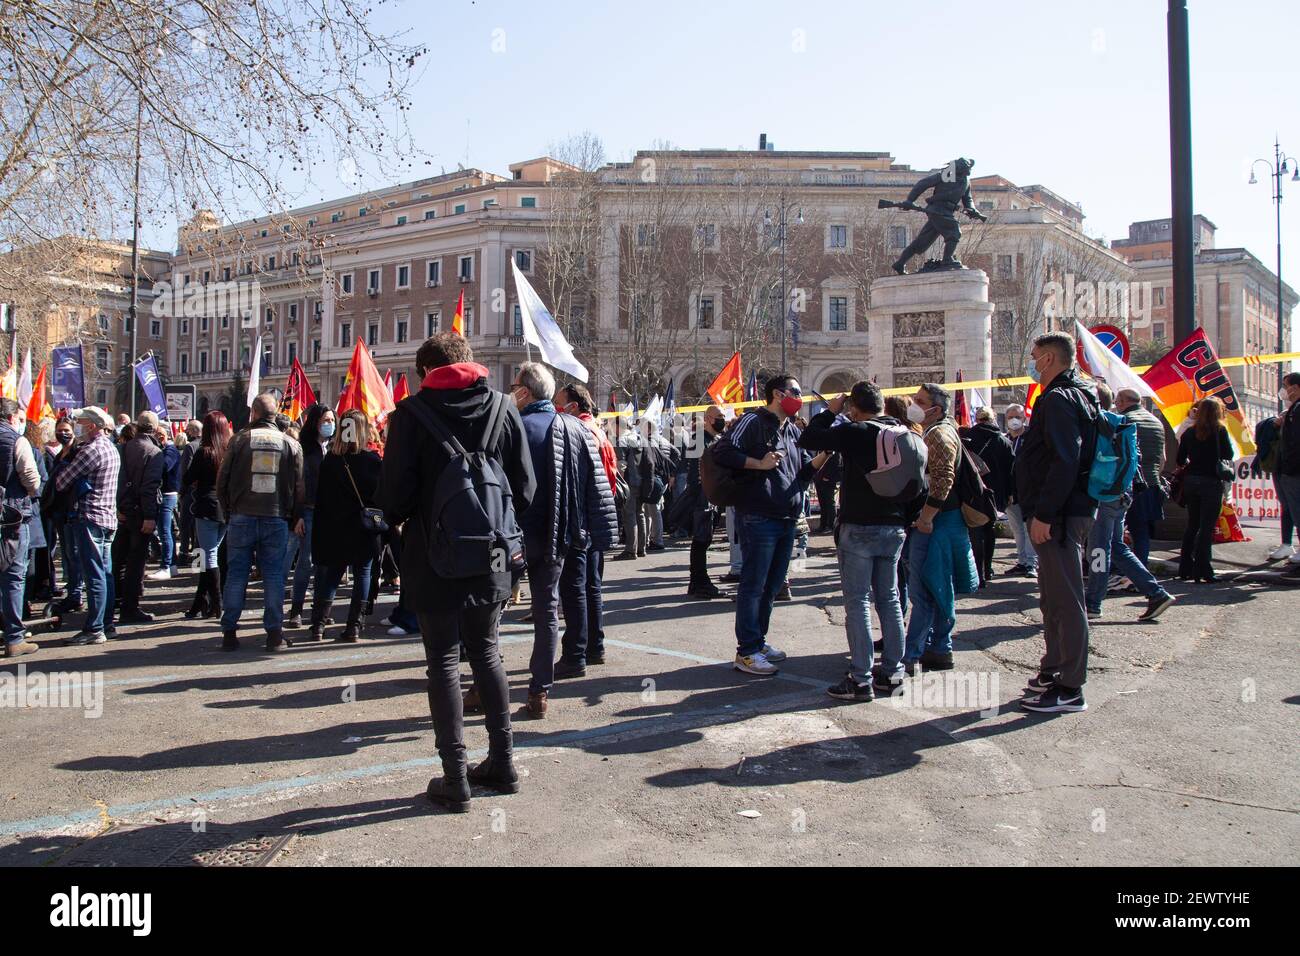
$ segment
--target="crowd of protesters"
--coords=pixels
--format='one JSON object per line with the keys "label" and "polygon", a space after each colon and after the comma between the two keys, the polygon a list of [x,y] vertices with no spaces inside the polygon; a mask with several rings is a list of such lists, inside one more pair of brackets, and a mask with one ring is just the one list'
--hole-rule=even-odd
{"label": "crowd of protesters", "polygon": [[[248,427],[236,432],[220,410],[186,424],[176,435],[149,410],[131,420],[89,406],[52,421],[29,424],[17,402],[0,399],[0,474],[5,492],[0,557],[0,609],[8,658],[37,652],[27,624],[43,601],[55,617],[83,616],[68,645],[104,644],[123,628],[152,622],[145,582],[176,578],[187,562],[197,576],[186,618],[218,621],[223,652],[238,652],[251,581],[261,582],[261,625],[266,653],[325,639],[345,579],[351,592],[335,642],[357,643],[384,585],[398,593],[389,635],[420,635],[428,663],[428,700],[444,774],[429,784],[429,799],[454,811],[468,810],[471,783],[508,793],[517,791],[508,685],[497,640],[503,613],[526,581],[533,637],[525,717],[544,720],[555,681],[580,678],[606,661],[603,591],[606,558],[636,562],[681,537],[689,546],[688,599],[735,601],[735,670],[757,677],[773,676],[788,654],[770,641],[775,603],[790,599],[789,568],[808,554],[809,534],[832,534],[845,610],[850,668],[829,696],[851,702],[895,693],[910,675],[952,669],[959,599],[991,584],[998,522],[1013,536],[1015,562],[1003,575],[1035,579],[1043,621],[1044,653],[1021,706],[1045,713],[1084,711],[1090,624],[1099,621],[1107,594],[1131,590],[1147,599],[1138,620],[1153,621],[1175,601],[1149,566],[1150,544],[1171,494],[1188,512],[1177,577],[1196,582],[1216,581],[1212,545],[1234,456],[1219,400],[1203,398],[1176,443],[1166,444],[1165,425],[1130,388],[1114,394],[1076,367],[1074,339],[1055,332],[1037,338],[1030,359],[1040,390],[1034,407],[979,408],[969,429],[954,420],[955,392],[924,382],[909,396],[885,396],[873,382],[860,381],[805,420],[808,401],[797,378],[780,372],[765,381],[762,404],[740,415],[713,404],[694,417],[691,435],[664,435],[653,420],[633,429],[598,419],[592,396],[581,383],[559,384],[544,365],[525,362],[502,394],[459,335],[439,334],[422,343],[416,361],[422,387],[377,425],[361,413],[315,405],[291,423],[269,393],[252,400]],[[1282,509],[1282,541],[1269,558],[1288,561],[1287,577],[1300,579],[1300,546],[1291,545],[1300,508],[1300,373],[1285,376],[1285,413],[1258,426],[1256,469],[1272,478]],[[1119,494],[1096,496],[1089,479],[1105,423],[1135,430],[1136,467]],[[464,713],[484,713],[490,751],[481,765],[467,766]],[[721,575],[709,569],[709,549],[725,524],[730,554]],[[461,693],[460,662],[469,661],[474,682]],[[814,496],[820,513],[815,533],[808,523]]]}

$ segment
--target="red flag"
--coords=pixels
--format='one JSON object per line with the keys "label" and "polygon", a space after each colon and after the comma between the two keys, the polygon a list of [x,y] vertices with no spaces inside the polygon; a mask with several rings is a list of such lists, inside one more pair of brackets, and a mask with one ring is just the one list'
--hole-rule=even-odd
{"label": "red flag", "polygon": [[340,397],[337,413],[341,414],[354,408],[362,411],[370,420],[375,421],[390,413],[394,408],[393,398],[386,387],[363,341],[358,337],[347,375],[347,386]]}
{"label": "red flag", "polygon": [[744,387],[742,378],[741,359],[740,351],[736,351],[706,391],[708,395],[720,405],[737,403],[744,400]]}
{"label": "red flag", "polygon": [[463,337],[465,336],[464,327],[464,290],[461,289],[459,299],[453,319],[451,330],[454,333]]}
{"label": "red flag", "polygon": [[39,421],[45,418],[54,416],[54,411],[45,399],[47,366],[43,364],[39,373],[33,385],[33,391],[26,410],[27,421]]}
{"label": "red flag", "polygon": [[[954,417],[959,427],[966,428],[972,427],[971,416],[965,390],[957,388],[955,402]],[[959,369],[956,374],[956,381],[959,385],[963,380],[963,372]]]}
{"label": "red flag", "polygon": [[409,396],[410,392],[407,377],[404,372],[399,378],[393,389],[393,396],[394,406]]}
{"label": "red flag", "polygon": [[308,408],[316,403],[316,397],[310,385],[305,371],[295,355],[280,408],[292,420],[297,421]]}
{"label": "red flag", "polygon": [[1025,403],[1026,418],[1031,417],[1033,407],[1041,390],[1038,382],[1033,382],[1029,386]]}
{"label": "red flag", "polygon": [[393,393],[392,373],[391,368],[385,371],[383,382],[391,397]]}

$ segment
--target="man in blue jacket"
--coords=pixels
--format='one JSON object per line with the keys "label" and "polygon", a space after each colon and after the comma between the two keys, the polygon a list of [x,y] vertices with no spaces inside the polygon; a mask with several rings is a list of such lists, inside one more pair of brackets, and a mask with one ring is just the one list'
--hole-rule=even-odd
{"label": "man in blue jacket", "polygon": [[527,712],[534,720],[546,717],[548,693],[555,679],[583,675],[585,668],[573,661],[556,666],[559,625],[558,608],[562,603],[567,617],[585,615],[586,593],[582,581],[571,575],[562,594],[560,585],[566,558],[572,551],[611,550],[617,535],[617,517],[613,497],[594,436],[584,424],[569,416],[559,415],[552,401],[556,388],[553,376],[542,364],[524,363],[509,390],[520,412],[538,487],[530,505],[520,516],[535,632]]}
{"label": "man in blue jacket", "polygon": [[737,599],[736,625],[737,651],[733,668],[744,673],[767,677],[778,673],[775,664],[788,655],[766,642],[774,599],[785,583],[803,497],[809,483],[828,456],[825,452],[812,459],[798,447],[799,431],[793,420],[802,410],[802,391],[795,377],[781,372],[768,380],[765,386],[766,405],[749,412],[716,445],[715,457],[720,465],[742,472],[735,511],[740,527],[743,566]]}

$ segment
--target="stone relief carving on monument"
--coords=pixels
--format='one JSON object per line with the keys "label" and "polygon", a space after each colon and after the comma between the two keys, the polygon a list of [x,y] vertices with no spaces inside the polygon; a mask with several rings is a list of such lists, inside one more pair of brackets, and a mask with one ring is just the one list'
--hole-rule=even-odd
{"label": "stone relief carving on monument", "polygon": [[909,368],[932,367],[943,368],[945,361],[945,349],[943,341],[918,342],[896,342],[894,344],[894,368]]}
{"label": "stone relief carving on monument", "polygon": [[942,338],[944,334],[944,313],[940,311],[898,313],[894,315],[894,340],[936,337]]}

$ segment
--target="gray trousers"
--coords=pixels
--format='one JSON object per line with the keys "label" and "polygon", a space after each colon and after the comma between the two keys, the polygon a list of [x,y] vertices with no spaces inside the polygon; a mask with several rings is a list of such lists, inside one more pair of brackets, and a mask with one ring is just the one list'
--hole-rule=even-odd
{"label": "gray trousers", "polygon": [[645,518],[641,504],[637,498],[637,489],[632,487],[624,503],[622,516],[624,535],[624,544],[623,555],[634,556],[644,553],[647,545],[647,532]]}
{"label": "gray trousers", "polygon": [[1040,666],[1040,673],[1053,676],[1061,686],[1079,689],[1085,684],[1089,636],[1082,565],[1084,551],[1094,519],[1082,517],[1071,517],[1064,520],[1064,535],[1060,525],[1053,525],[1054,535],[1045,543],[1032,545],[1038,557],[1038,581],[1046,647]]}

